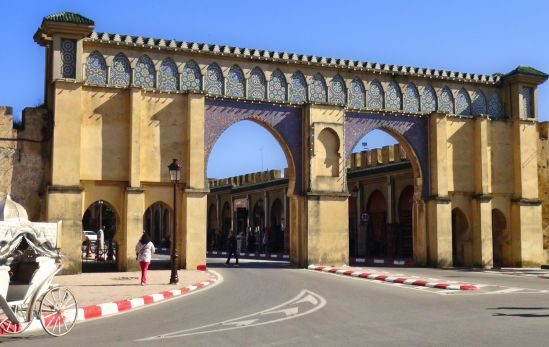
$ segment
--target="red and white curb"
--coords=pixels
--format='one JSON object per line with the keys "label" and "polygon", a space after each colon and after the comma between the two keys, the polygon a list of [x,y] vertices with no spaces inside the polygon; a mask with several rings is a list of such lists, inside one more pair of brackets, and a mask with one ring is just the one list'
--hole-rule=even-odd
{"label": "red and white curb", "polygon": [[[272,254],[266,253],[243,253],[239,252],[239,258],[243,258],[264,259],[278,259],[289,260],[290,256],[288,254],[270,253]],[[209,251],[211,252],[207,252],[207,256],[227,256],[227,252],[223,251]]]}
{"label": "red and white curb", "polygon": [[[95,305],[88,306],[78,309],[77,322],[100,318],[121,313],[127,311],[151,304],[160,302],[164,300],[186,295],[201,289],[222,281],[222,277],[217,274],[213,275],[207,280],[178,289],[165,291],[160,293],[145,295],[144,296],[127,300],[123,300]],[[24,333],[37,331],[43,329],[40,323],[36,318]],[[0,330],[0,336],[5,334]]]}
{"label": "red and white curb", "polygon": [[426,280],[415,278],[406,278],[384,274],[363,272],[357,269],[352,269],[344,267],[337,267],[323,266],[309,265],[308,270],[318,271],[323,272],[366,279],[394,283],[398,283],[408,285],[419,286],[449,290],[478,290],[479,286],[468,284],[461,284],[437,282],[431,282]]}

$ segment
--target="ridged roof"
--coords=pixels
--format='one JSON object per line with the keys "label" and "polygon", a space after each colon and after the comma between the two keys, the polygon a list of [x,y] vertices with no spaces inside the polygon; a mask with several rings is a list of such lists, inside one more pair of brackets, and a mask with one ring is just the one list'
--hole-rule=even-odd
{"label": "ridged roof", "polygon": [[94,21],[79,14],[65,11],[66,12],[62,12],[46,16],[43,19],[43,21],[59,22],[76,24],[91,25],[95,25]]}
{"label": "ridged roof", "polygon": [[136,47],[149,47],[177,51],[185,51],[243,58],[268,61],[337,68],[359,71],[368,71],[376,73],[385,73],[399,75],[404,75],[451,80],[487,84],[495,84],[500,81],[502,74],[487,75],[467,73],[444,70],[385,64],[333,58],[274,51],[253,49],[230,46],[160,39],[137,36],[92,32],[87,40],[94,42],[115,43],[119,45],[124,45]]}

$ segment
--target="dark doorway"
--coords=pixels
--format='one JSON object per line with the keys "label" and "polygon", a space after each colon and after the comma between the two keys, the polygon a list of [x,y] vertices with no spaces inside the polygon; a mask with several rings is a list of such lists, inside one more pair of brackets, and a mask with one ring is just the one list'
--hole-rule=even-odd
{"label": "dark doorway", "polygon": [[367,256],[382,257],[387,256],[387,230],[386,226],[387,214],[387,204],[384,195],[379,190],[375,190],[370,196],[367,207],[369,217],[368,224],[367,238],[366,242],[367,246]]}
{"label": "dark doorway", "polygon": [[398,207],[399,219],[399,223],[395,231],[396,247],[396,256],[402,258],[413,258],[413,225],[412,223],[413,217],[412,213],[413,209],[413,202],[414,190],[412,186],[407,186],[401,193]]}

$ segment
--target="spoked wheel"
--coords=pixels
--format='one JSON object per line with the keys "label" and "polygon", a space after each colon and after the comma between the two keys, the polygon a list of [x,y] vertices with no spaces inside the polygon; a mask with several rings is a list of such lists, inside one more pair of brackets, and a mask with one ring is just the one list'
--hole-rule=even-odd
{"label": "spoked wheel", "polygon": [[17,306],[12,308],[20,323],[16,324],[12,322],[9,318],[6,317],[0,318],[0,332],[4,332],[6,334],[18,334],[24,332],[30,325],[32,321],[33,317],[29,312],[28,308],[24,306]]}
{"label": "spoked wheel", "polygon": [[55,287],[49,289],[40,300],[39,318],[42,326],[47,333],[53,336],[62,336],[68,333],[74,326],[77,318],[78,308],[76,300],[71,291],[63,287]]}

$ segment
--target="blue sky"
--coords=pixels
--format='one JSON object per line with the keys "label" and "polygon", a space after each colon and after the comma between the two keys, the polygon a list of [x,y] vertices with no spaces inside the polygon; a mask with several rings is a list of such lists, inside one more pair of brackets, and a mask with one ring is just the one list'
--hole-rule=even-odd
{"label": "blue sky", "polygon": [[[14,1],[0,1],[2,49],[0,56],[0,105],[13,106],[17,116],[24,107],[40,105],[43,100],[44,53],[42,48],[33,42],[32,37],[43,16],[62,11],[77,12],[96,21],[96,31],[230,45],[384,63],[434,68],[465,72],[489,74],[510,71],[519,65],[527,65],[549,73],[549,26],[547,20],[549,1],[509,0],[412,1],[402,0],[366,1],[324,1],[318,0],[234,1],[212,0],[190,1],[105,1],[101,0],[87,1],[54,0],[46,1],[18,0]],[[208,170],[209,175],[219,177],[271,168],[285,167],[283,154],[272,137],[266,132],[255,131],[255,124],[238,123],[222,135],[223,146],[214,146]],[[538,89],[540,120],[549,120],[549,82]],[[384,141],[376,137],[368,141],[368,147]]]}

